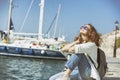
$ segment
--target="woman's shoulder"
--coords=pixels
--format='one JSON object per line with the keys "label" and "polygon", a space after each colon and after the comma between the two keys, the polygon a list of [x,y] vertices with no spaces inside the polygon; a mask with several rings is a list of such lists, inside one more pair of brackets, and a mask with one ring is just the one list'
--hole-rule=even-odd
{"label": "woman's shoulder", "polygon": [[78,44],[81,45],[95,45],[93,46],[97,45],[93,42],[85,42],[87,43]]}
{"label": "woman's shoulder", "polygon": [[93,46],[97,47],[95,43],[93,42],[88,42],[83,45],[92,46]]}
{"label": "woman's shoulder", "polygon": [[88,43],[77,44],[76,47],[97,47],[95,43],[93,42],[86,42]]}
{"label": "woman's shoulder", "polygon": [[88,42],[85,44],[96,45],[95,42]]}

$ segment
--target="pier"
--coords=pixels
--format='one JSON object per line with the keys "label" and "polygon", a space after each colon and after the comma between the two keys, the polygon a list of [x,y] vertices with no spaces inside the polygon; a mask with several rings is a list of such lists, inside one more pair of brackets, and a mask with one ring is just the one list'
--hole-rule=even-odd
{"label": "pier", "polygon": [[108,67],[108,69],[105,76],[103,80],[120,80],[120,58],[109,57],[105,58],[107,59]]}

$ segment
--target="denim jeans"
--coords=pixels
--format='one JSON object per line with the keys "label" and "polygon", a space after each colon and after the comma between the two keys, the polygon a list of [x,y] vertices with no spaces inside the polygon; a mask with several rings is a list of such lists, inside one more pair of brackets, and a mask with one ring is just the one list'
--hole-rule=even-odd
{"label": "denim jeans", "polygon": [[[71,80],[92,80],[94,79],[90,78],[91,71],[91,67],[89,62],[85,55],[82,53],[80,54],[73,54],[70,59],[69,59],[65,65],[65,67],[70,69],[72,72],[70,76],[71,78]],[[60,77],[58,76],[63,76],[64,74],[64,72],[59,72],[61,73],[58,73],[52,76],[52,78],[51,76],[49,80],[56,80],[56,78]]]}
{"label": "denim jeans", "polygon": [[73,54],[69,60],[68,60],[66,64],[65,63],[66,68],[68,68],[72,71],[77,67],[78,67],[79,73],[82,79],[83,80],[89,80],[90,79],[91,71],[91,66],[88,60],[85,55],[86,54],[80,53],[82,54]]}

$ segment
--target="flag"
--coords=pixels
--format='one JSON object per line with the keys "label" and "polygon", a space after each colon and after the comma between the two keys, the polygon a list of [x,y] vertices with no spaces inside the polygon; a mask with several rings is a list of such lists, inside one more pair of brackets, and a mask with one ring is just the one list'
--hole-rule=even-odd
{"label": "flag", "polygon": [[12,18],[10,18],[10,21],[9,30],[13,30],[14,28],[13,21],[12,23]]}

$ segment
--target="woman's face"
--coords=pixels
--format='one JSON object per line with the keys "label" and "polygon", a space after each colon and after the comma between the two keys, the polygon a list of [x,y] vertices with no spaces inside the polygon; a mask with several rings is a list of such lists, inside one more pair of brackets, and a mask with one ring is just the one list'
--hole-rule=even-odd
{"label": "woman's face", "polygon": [[85,25],[81,27],[80,30],[80,34],[87,35],[89,30],[90,30],[90,25]]}

